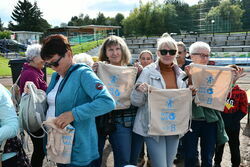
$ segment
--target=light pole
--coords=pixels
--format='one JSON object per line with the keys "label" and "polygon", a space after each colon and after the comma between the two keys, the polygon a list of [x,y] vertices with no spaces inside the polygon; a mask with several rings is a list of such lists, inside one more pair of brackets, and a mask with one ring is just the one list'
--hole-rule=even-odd
{"label": "light pole", "polygon": [[212,26],[212,31],[214,37],[214,26],[215,20],[213,19],[211,20]]}

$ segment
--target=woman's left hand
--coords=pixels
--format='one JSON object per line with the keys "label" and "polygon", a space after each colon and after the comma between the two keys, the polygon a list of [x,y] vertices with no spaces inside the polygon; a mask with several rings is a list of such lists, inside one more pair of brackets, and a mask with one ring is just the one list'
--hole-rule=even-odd
{"label": "woman's left hand", "polygon": [[74,117],[71,111],[67,111],[69,112],[65,112],[61,114],[61,115],[56,118],[54,122],[57,127],[63,129],[69,124],[74,121]]}
{"label": "woman's left hand", "polygon": [[189,85],[189,88],[192,92],[192,96],[195,96],[197,92],[197,90],[193,85]]}
{"label": "woman's left hand", "polygon": [[135,66],[138,70],[139,75],[141,73],[143,69],[142,65],[138,62],[137,62],[135,63],[134,64],[134,68]]}
{"label": "woman's left hand", "polygon": [[245,76],[247,74],[244,73],[244,69],[242,67],[238,67],[238,70],[234,69],[232,69],[234,74],[234,78],[233,79],[234,83],[240,78]]}

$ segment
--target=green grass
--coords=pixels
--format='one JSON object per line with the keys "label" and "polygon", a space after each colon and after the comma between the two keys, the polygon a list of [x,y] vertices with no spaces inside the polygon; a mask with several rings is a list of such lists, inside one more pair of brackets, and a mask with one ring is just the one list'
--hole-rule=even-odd
{"label": "green grass", "polygon": [[[80,44],[73,46],[72,47],[73,54],[76,54],[86,52],[94,48],[103,43],[104,40],[97,40],[99,41],[88,42],[81,44]],[[3,57],[0,54],[0,77],[3,76],[11,76],[11,68],[9,67],[8,66],[9,59],[7,59]],[[45,69],[47,70],[47,75],[51,75],[54,71],[50,68]]]}
{"label": "green grass", "polygon": [[73,53],[74,55],[77,54],[81,53],[86,52],[94,48],[103,43],[104,40],[99,40],[97,41],[92,42],[88,42],[81,44],[77,44],[79,45],[72,46]]}

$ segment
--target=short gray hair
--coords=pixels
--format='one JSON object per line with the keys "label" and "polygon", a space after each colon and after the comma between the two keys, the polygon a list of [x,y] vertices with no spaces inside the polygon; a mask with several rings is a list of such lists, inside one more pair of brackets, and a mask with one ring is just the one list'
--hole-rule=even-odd
{"label": "short gray hair", "polygon": [[189,50],[190,54],[199,53],[200,50],[208,50],[210,53],[211,49],[210,47],[207,43],[200,41],[193,43],[189,48]]}
{"label": "short gray hair", "polygon": [[40,56],[41,49],[41,45],[39,44],[31,44],[33,45],[28,45],[27,49],[25,53],[27,60],[30,61],[34,59],[36,57]]}
{"label": "short gray hair", "polygon": [[74,62],[79,63],[84,63],[90,66],[91,68],[93,66],[94,62],[91,56],[85,53],[79,53],[81,54],[77,54],[73,56],[73,58]]}

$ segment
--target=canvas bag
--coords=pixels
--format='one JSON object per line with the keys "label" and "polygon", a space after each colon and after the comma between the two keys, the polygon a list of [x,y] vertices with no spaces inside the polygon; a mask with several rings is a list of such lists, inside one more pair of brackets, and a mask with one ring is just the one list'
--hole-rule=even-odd
{"label": "canvas bag", "polygon": [[190,72],[192,76],[193,87],[194,86],[198,90],[195,97],[195,103],[199,106],[201,106],[213,109],[220,111],[224,111],[225,103],[229,92],[231,91],[233,79],[233,73],[230,67],[225,67],[213,66],[194,64],[189,65],[191,66]]}
{"label": "canvas bag", "polygon": [[179,89],[160,89],[150,86],[149,89],[148,94],[149,124],[148,135],[166,136],[173,135],[178,135],[185,134],[189,130],[190,126],[190,121],[192,114],[192,92],[189,88]]}
{"label": "canvas bag", "polygon": [[11,87],[10,89],[11,97],[13,103],[17,113],[19,113],[19,105],[21,97],[20,92],[20,87],[18,86],[18,82],[20,78],[21,75],[20,74],[16,81]]}
{"label": "canvas bag", "polygon": [[48,135],[47,138],[47,143],[46,147],[48,156],[49,159],[57,163],[66,164],[70,164],[71,162],[71,155],[73,142],[74,138],[75,128],[71,125],[70,124],[68,125],[63,129],[58,128],[54,123],[54,119],[56,118],[48,118],[48,120],[44,121],[43,123],[45,126],[46,124],[47,130],[44,129]]}
{"label": "canvas bag", "polygon": [[133,67],[128,67],[116,66],[99,62],[98,65],[98,69],[97,73],[98,77],[102,80],[112,96],[116,102],[116,110],[119,109],[125,109],[129,108],[131,104],[130,97],[136,78],[137,74],[137,68]]}
{"label": "canvas bag", "polygon": [[21,98],[21,100],[19,106],[19,119],[21,131],[24,130],[34,137],[40,138],[44,136],[44,134],[41,136],[35,136],[32,134],[40,129],[43,121],[45,120],[45,114],[47,110],[47,107],[46,94],[43,90],[39,89],[37,89],[33,82],[27,82],[27,87],[28,87],[30,91],[28,94],[24,94]]}

